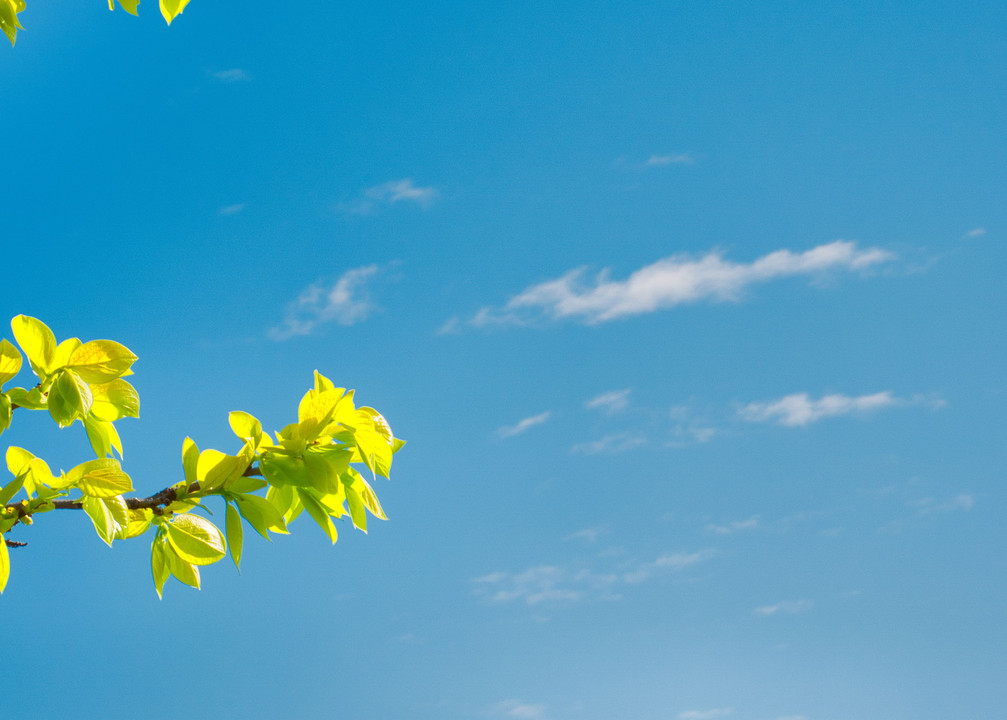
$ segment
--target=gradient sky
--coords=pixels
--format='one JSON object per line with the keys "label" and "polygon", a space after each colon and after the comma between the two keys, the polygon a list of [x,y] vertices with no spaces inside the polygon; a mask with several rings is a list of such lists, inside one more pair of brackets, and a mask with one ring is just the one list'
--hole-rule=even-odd
{"label": "gradient sky", "polygon": [[[136,19],[101,2],[29,2],[15,49],[0,48],[0,105],[6,126],[2,238],[6,319],[22,312],[45,320],[59,337],[114,338],[134,350],[142,417],[120,422],[126,469],[143,495],[179,480],[182,438],[234,453],[227,412],[246,409],[274,430],[291,421],[316,368],[382,411],[407,445],[377,491],[390,518],[364,535],[345,526],[334,548],[308,519],[271,544],[248,535],[240,577],[226,562],[204,570],[201,592],[170,581],[160,602],[150,579],[148,542],[101,543],[82,514],[52,513],[17,531],[11,579],[0,606],[11,643],[0,659],[0,686],[22,717],[143,718],[358,718],[372,720],[944,720],[1002,717],[1007,700],[1007,385],[1004,380],[1007,159],[1007,5],[996,3],[377,2],[286,5],[195,0],[168,29],[149,0]],[[91,455],[80,426],[60,432],[43,415],[19,413],[4,439],[67,469]]]}

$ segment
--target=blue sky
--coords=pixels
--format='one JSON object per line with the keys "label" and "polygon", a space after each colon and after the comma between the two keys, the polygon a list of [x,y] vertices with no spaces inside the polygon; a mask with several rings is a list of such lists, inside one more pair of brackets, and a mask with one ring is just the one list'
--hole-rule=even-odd
{"label": "blue sky", "polygon": [[[181,439],[235,452],[226,413],[242,408],[276,430],[291,421],[316,368],[382,411],[408,444],[377,491],[391,519],[364,535],[344,529],[335,548],[305,519],[272,544],[249,537],[240,576],[223,563],[206,570],[199,593],[174,582],[156,599],[144,540],[102,545],[82,515],[50,513],[15,535],[31,545],[14,553],[12,578],[0,604],[18,647],[0,660],[0,685],[34,716],[149,717],[273,717],[442,720],[939,720],[1000,717],[1007,699],[1005,513],[1005,252],[1007,7],[999,3],[507,3],[391,2],[283,7],[194,0],[169,29],[148,1],[137,19],[98,3],[32,3],[20,17],[26,29],[0,61],[1,104],[7,127],[3,194],[4,308],[42,318],[60,337],[115,338],[134,350],[142,418],[120,422],[127,471],[145,493],[179,480]],[[91,455],[80,428],[59,432],[44,417],[18,415],[4,439],[67,469]]]}

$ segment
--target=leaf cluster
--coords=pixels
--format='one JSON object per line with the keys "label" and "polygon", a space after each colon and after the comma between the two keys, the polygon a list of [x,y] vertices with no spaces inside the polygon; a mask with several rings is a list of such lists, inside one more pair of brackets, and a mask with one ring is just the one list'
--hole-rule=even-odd
{"label": "leaf cluster", "polygon": [[[196,588],[200,587],[200,567],[222,560],[228,553],[240,569],[244,523],[265,538],[288,533],[288,525],[306,511],[334,544],[338,536],[334,520],[347,516],[354,527],[367,532],[367,515],[387,519],[376,495],[364,475],[389,477],[393,454],[403,446],[377,409],[354,405],[353,391],[338,387],[316,370],[313,385],[299,402],[297,421],[270,435],[256,418],[242,410],[230,413],[229,422],[240,446],[233,455],[214,449],[201,449],[187,436],[182,445],[182,480],[146,498],[126,497],[134,490],[131,478],[122,469],[123,446],[113,423],[124,417],[138,417],[139,397],[126,378],[137,357],[123,345],[109,340],[82,342],[76,337],[57,343],[51,330],[39,320],[21,314],[11,321],[13,334],[39,382],[32,388],[14,387],[0,393],[0,434],[10,425],[15,409],[46,411],[61,429],[81,422],[97,457],[55,474],[45,461],[22,447],[8,447],[5,460],[13,479],[0,489],[0,535],[19,524],[32,525],[34,516],[57,509],[81,509],[90,519],[98,536],[107,544],[152,533],[151,568],[159,597],[169,576]],[[19,373],[24,359],[16,347],[5,339],[0,341],[0,388]],[[197,511],[206,511],[205,499],[218,496],[225,505],[224,532]],[[8,541],[0,543],[0,592],[4,590],[10,571]]]}
{"label": "leaf cluster", "polygon": [[[26,7],[24,0],[0,0],[0,28],[8,38],[13,46],[16,40],[17,30],[24,29],[20,22],[18,16]],[[189,0],[159,0],[161,14],[169,25],[176,16],[182,13]],[[108,0],[109,11],[114,11],[116,3],[126,11],[134,16],[138,15],[138,6],[141,0]]]}

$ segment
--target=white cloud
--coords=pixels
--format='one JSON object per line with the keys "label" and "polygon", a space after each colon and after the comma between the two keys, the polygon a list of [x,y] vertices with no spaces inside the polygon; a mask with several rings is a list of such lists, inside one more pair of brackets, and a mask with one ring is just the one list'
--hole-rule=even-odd
{"label": "white cloud", "polygon": [[691,710],[680,712],[677,716],[678,720],[713,720],[730,716],[733,712],[733,708],[715,708],[708,710]]}
{"label": "white cloud", "polygon": [[547,421],[552,415],[551,411],[547,411],[537,415],[523,419],[513,426],[505,426],[498,429],[495,433],[501,438],[506,438],[515,436],[523,433],[533,427],[541,424]]}
{"label": "white cloud", "polygon": [[512,718],[515,720],[547,720],[547,707],[542,704],[531,704],[520,701],[516,699],[511,699],[500,702],[491,708],[489,714],[496,717]]}
{"label": "white cloud", "polygon": [[218,214],[225,216],[235,215],[243,211],[247,205],[246,203],[238,203],[222,207],[218,210]]}
{"label": "white cloud", "polygon": [[624,410],[628,405],[628,397],[633,388],[628,388],[623,390],[607,392],[599,395],[586,402],[585,407],[589,409],[601,409],[610,414]]}
{"label": "white cloud", "polygon": [[604,437],[595,441],[576,444],[569,450],[573,454],[585,454],[589,455],[600,454],[614,454],[624,452],[646,444],[647,440],[644,436],[628,432],[624,432]]}
{"label": "white cloud", "polygon": [[404,202],[416,204],[423,208],[429,207],[439,196],[439,191],[431,186],[423,187],[415,185],[410,177],[373,186],[364,190],[358,199],[337,205],[337,210],[359,215],[366,215],[372,213],[381,205],[392,205]]}
{"label": "white cloud", "polygon": [[854,397],[837,394],[827,395],[818,400],[812,400],[807,393],[792,394],[773,401],[751,403],[739,409],[738,414],[742,419],[752,422],[762,422],[775,421],[784,426],[803,426],[827,417],[866,412],[893,406],[902,402],[888,391]]}
{"label": "white cloud", "polygon": [[804,599],[794,601],[785,601],[772,605],[758,607],[753,610],[754,614],[765,616],[769,616],[781,613],[788,614],[799,614],[809,611],[813,606],[813,601]]}
{"label": "white cloud", "polygon": [[707,531],[722,535],[732,534],[740,531],[758,528],[759,521],[758,516],[753,516],[743,521],[736,521],[723,525],[708,524],[705,528]]}
{"label": "white cloud", "polygon": [[686,164],[690,165],[695,163],[695,160],[690,153],[678,153],[680,154],[657,155],[653,155],[644,163],[648,166],[667,166],[673,164]]}
{"label": "white cloud", "polygon": [[271,328],[268,334],[271,339],[279,341],[310,334],[320,325],[334,322],[341,325],[353,325],[366,319],[375,308],[366,291],[366,283],[379,271],[376,264],[348,270],[332,284],[316,283],[309,286],[289,305],[282,325]]}
{"label": "white cloud", "polygon": [[605,527],[593,527],[591,528],[586,528],[573,533],[563,538],[566,540],[583,540],[589,543],[595,542],[600,536],[606,532]]}
{"label": "white cloud", "polygon": [[559,602],[575,602],[589,599],[604,600],[616,600],[621,597],[618,593],[619,587],[639,584],[662,572],[679,572],[714,557],[715,553],[711,548],[691,553],[680,552],[666,554],[648,562],[627,561],[617,558],[620,567],[601,571],[585,568],[575,570],[553,565],[536,566],[519,573],[495,572],[473,579],[476,595],[494,604],[521,602],[530,606]]}
{"label": "white cloud", "polygon": [[541,319],[554,320],[573,319],[589,324],[597,324],[703,300],[738,301],[748,285],[791,276],[820,274],[830,270],[865,270],[894,257],[880,248],[859,250],[854,242],[836,241],[801,253],[779,250],[764,256],[751,263],[736,263],[724,260],[719,252],[712,252],[696,260],[682,254],[668,257],[635,271],[625,281],[611,280],[607,269],[599,273],[594,281],[584,282],[585,268],[575,269],[558,278],[532,286],[510,300],[501,308],[484,307],[469,321],[476,326],[517,324],[526,325]]}
{"label": "white cloud", "polygon": [[961,493],[954,498],[944,503],[936,503],[933,498],[925,498],[914,501],[910,504],[917,506],[921,515],[948,512],[960,510],[968,511],[974,506],[975,501],[972,495],[965,493]]}
{"label": "white cloud", "polygon": [[966,233],[966,237],[971,238],[980,237],[986,235],[986,228],[982,227],[978,227],[973,229]]}
{"label": "white cloud", "polygon": [[642,564],[638,567],[622,576],[623,581],[629,584],[638,584],[651,577],[657,570],[664,569],[678,571],[708,560],[715,556],[716,552],[712,549],[705,549],[691,553],[685,553],[681,552],[663,555],[651,562]]}
{"label": "white cloud", "polygon": [[242,82],[251,80],[250,76],[245,70],[238,68],[233,68],[226,70],[218,71],[213,73],[213,77],[220,82],[229,83]]}

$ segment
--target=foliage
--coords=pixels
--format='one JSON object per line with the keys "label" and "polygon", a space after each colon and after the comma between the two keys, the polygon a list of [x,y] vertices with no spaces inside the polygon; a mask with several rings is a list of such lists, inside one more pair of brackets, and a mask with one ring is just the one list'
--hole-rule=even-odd
{"label": "foliage", "polygon": [[[297,421],[270,436],[255,417],[242,411],[230,412],[229,423],[241,446],[233,456],[214,449],[200,450],[188,436],[182,444],[182,480],[147,498],[126,497],[133,492],[133,481],[122,468],[123,448],[114,423],[125,417],[138,417],[140,397],[126,378],[137,358],[127,347],[110,340],[81,341],[74,337],[58,343],[49,327],[35,318],[19,315],[11,321],[12,332],[39,382],[32,388],[13,387],[0,393],[0,434],[11,425],[14,409],[46,411],[61,429],[81,423],[97,457],[58,474],[27,449],[11,446],[6,449],[6,464],[13,478],[0,489],[0,538],[17,524],[32,525],[35,516],[59,509],[84,510],[100,539],[109,545],[152,532],[151,569],[159,597],[170,575],[192,587],[200,587],[199,567],[218,562],[228,553],[239,568],[243,544],[243,521],[264,538],[288,532],[288,526],[305,510],[334,544],[338,534],[332,519],[348,515],[354,527],[367,532],[367,514],[387,519],[375,494],[360,470],[388,478],[393,455],[403,444],[375,408],[354,406],[353,392],[338,387],[316,370],[313,386],[299,402]],[[20,372],[24,358],[15,346],[5,339],[0,340],[0,389]],[[217,496],[225,503],[224,532],[196,511],[205,510],[204,499]],[[11,567],[8,547],[25,544],[7,540],[0,543],[0,593],[6,585]]]}
{"label": "foliage", "polygon": [[[19,21],[18,14],[24,10],[26,6],[24,0],[0,0],[0,28],[7,36],[13,46],[16,40],[17,31],[23,28]],[[159,0],[161,14],[169,25],[176,16],[182,13],[189,0]],[[116,2],[127,12],[136,16],[139,0],[108,0],[108,6],[110,11],[114,10]]]}

